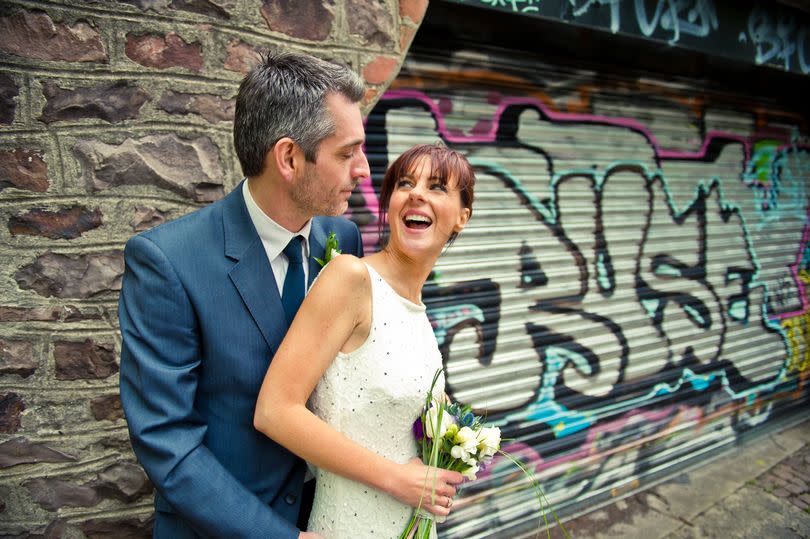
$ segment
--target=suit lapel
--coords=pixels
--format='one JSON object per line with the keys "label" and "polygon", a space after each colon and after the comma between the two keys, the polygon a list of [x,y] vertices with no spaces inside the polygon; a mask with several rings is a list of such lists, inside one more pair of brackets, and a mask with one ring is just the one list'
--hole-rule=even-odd
{"label": "suit lapel", "polygon": [[246,209],[242,192],[242,183],[226,198],[223,213],[223,222],[225,241],[225,255],[236,262],[229,272],[229,276],[270,348],[274,353],[288,329],[280,297],[266,252]]}

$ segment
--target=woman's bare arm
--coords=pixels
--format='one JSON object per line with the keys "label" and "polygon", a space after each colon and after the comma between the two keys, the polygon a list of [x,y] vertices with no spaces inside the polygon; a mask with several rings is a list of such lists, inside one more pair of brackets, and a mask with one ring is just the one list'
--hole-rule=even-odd
{"label": "woman's bare arm", "polygon": [[[455,496],[455,486],[464,479],[456,472],[432,469],[415,460],[403,465],[390,461],[356,443],[314,415],[306,406],[307,400],[338,352],[348,343],[355,348],[367,338],[371,313],[371,284],[368,272],[363,262],[348,254],[333,259],[322,272],[303,303],[286,336],[272,360],[260,390],[254,418],[256,428],[302,458],[319,467],[386,492],[412,507],[420,506],[437,515],[449,514],[447,498]],[[436,497],[431,504],[431,491],[435,481]]]}

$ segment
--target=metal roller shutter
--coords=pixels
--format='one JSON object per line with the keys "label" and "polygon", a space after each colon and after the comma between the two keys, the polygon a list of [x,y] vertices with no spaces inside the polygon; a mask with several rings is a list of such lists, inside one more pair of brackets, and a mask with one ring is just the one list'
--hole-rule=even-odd
{"label": "metal roller shutter", "polygon": [[[367,149],[374,179],[353,200],[354,219],[362,225],[368,252],[376,248],[376,196],[384,169],[400,152],[416,143],[440,141],[465,153],[478,170],[474,210],[469,226],[440,259],[425,289],[425,302],[443,352],[449,391],[453,398],[470,404],[503,429],[505,448],[535,472],[550,503],[560,516],[571,515],[635,490],[722,453],[750,431],[761,432],[791,418],[807,406],[808,347],[808,183],[810,155],[803,118],[765,99],[756,102],[730,93],[707,92],[698,81],[646,78],[544,63],[522,50],[418,50],[411,52],[399,76],[367,119]],[[519,471],[505,459],[497,458],[475,483],[465,486],[441,537],[458,539],[528,537],[544,526],[538,501]]]}

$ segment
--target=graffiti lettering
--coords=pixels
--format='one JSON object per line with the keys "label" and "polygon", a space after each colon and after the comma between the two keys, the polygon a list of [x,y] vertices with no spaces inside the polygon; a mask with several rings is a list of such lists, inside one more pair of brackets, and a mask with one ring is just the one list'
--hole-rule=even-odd
{"label": "graffiti lettering", "polygon": [[807,345],[810,340],[810,312],[803,315],[783,320],[782,325],[786,332],[786,336],[790,344],[791,351],[788,365],[788,369],[792,372],[799,372],[807,370],[810,366],[810,349]]}
{"label": "graffiti lettering", "polygon": [[795,59],[798,69],[805,74],[810,73],[810,43],[807,38],[807,27],[799,25],[792,14],[786,14],[780,10],[776,14],[758,5],[752,9],[748,19],[748,35],[756,49],[755,63],[759,64],[774,63],[781,63],[785,70],[791,70],[791,62]]}
{"label": "graffiti lettering", "polygon": [[673,33],[669,42],[673,44],[678,42],[682,33],[698,37],[705,37],[718,28],[718,21],[713,0],[658,0],[652,18],[648,18],[644,0],[635,0],[635,13],[637,22],[642,33],[649,38],[659,26],[664,30]]}
{"label": "graffiti lettering", "polygon": [[569,0],[570,3],[573,9],[572,14],[575,18],[579,17],[588,12],[591,7],[597,7],[606,5],[610,7],[610,29],[612,33],[617,33],[620,29],[620,16],[621,0],[588,0],[581,5],[578,5],[577,0]]}

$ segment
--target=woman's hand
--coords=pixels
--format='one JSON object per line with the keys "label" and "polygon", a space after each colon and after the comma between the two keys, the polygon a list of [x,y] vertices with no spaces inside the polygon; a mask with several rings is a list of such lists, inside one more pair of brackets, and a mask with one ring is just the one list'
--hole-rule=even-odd
{"label": "woman's hand", "polygon": [[462,483],[464,479],[461,473],[427,466],[417,458],[413,458],[408,463],[398,466],[396,473],[392,474],[387,492],[403,503],[415,508],[419,507],[437,516],[449,516],[453,498],[456,494],[456,485]]}

